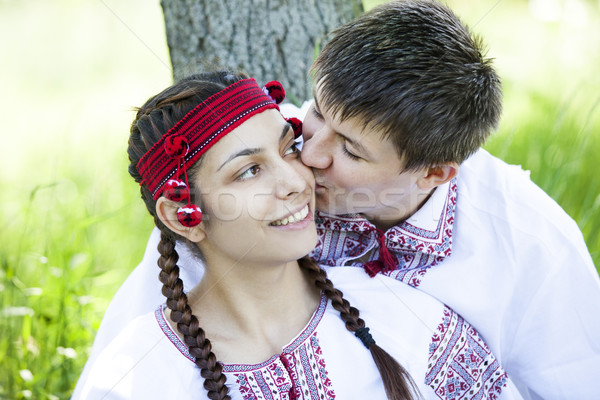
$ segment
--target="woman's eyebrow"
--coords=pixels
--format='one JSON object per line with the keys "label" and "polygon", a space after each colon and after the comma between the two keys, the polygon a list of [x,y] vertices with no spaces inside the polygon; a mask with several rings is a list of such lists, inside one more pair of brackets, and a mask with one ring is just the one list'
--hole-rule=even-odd
{"label": "woman's eyebrow", "polygon": [[259,148],[247,148],[231,155],[217,168],[217,172],[226,164],[234,159],[238,157],[245,156],[254,155],[259,153],[263,150]]}
{"label": "woman's eyebrow", "polygon": [[[247,148],[240,151],[229,156],[217,169],[218,172],[223,166],[237,157],[254,155],[262,152],[262,148]],[[286,137],[291,128],[291,124],[288,122],[286,122],[282,130],[279,140],[281,143]]]}
{"label": "woman's eyebrow", "polygon": [[287,121],[283,127],[281,135],[279,141],[281,142],[286,138],[289,131],[292,128],[290,123],[288,122]]}

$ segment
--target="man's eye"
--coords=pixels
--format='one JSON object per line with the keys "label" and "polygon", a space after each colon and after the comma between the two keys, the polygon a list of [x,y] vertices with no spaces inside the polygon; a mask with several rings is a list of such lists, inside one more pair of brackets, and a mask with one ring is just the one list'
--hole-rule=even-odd
{"label": "man's eye", "polygon": [[324,119],[322,114],[314,107],[312,109],[313,116],[314,115],[317,119],[322,120]]}
{"label": "man's eye", "polygon": [[362,158],[354,154],[349,151],[348,150],[345,144],[342,146],[344,154],[350,158],[351,159],[356,161],[361,159]]}

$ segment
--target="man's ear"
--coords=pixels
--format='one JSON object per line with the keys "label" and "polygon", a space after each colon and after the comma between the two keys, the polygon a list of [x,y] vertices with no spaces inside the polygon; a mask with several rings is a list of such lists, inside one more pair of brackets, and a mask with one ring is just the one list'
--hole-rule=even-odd
{"label": "man's ear", "polygon": [[156,203],[156,213],[159,218],[166,227],[175,233],[186,238],[192,242],[197,243],[203,240],[206,236],[203,223],[202,222],[198,225],[193,227],[187,227],[182,225],[178,220],[177,215],[177,211],[180,206],[180,204],[167,199],[163,196],[160,196]]}
{"label": "man's ear", "polygon": [[424,176],[420,177],[417,181],[417,185],[420,189],[429,191],[438,186],[443,184],[447,182],[453,178],[458,174],[459,166],[454,162],[450,162],[439,166],[431,167],[427,168]]}

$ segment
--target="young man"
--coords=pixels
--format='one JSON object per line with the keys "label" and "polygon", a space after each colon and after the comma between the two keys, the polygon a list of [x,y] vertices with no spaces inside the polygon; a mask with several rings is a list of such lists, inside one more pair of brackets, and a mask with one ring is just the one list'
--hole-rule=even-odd
{"label": "young man", "polygon": [[[314,170],[317,186],[319,244],[311,255],[321,263],[334,266],[353,265],[377,279],[380,274],[389,275],[440,299],[478,330],[508,373],[519,386],[525,399],[593,399],[600,391],[600,282],[576,224],[545,194],[533,184],[520,168],[508,165],[479,149],[499,119],[501,108],[500,82],[489,62],[481,55],[481,47],[453,13],[439,4],[425,1],[399,1],[385,4],[335,31],[313,67],[315,101],[304,121],[305,142],[301,159]],[[142,293],[136,298],[130,291],[145,280],[160,285],[156,277],[156,231],[149,241],[147,255],[112,301],[93,348],[95,353],[133,313],[151,311],[163,298]],[[439,398],[452,398],[463,380],[470,379],[468,369],[458,371]],[[444,330],[455,330],[451,317],[440,326]],[[180,251],[183,271],[193,275],[196,271],[185,271],[187,253]],[[381,304],[382,309],[392,314],[397,304]],[[185,285],[194,284],[200,276],[183,277]],[[478,355],[442,355],[464,360]]]}
{"label": "young man", "polygon": [[493,157],[480,148],[500,117],[501,107],[500,81],[489,63],[481,54],[481,47],[451,11],[437,3],[421,1],[399,1],[383,5],[335,31],[312,67],[314,82],[314,104],[305,119],[302,161],[313,168],[317,184],[317,224],[320,240],[312,255],[320,263],[333,266],[356,265],[372,276],[386,274],[437,297],[475,326],[512,378],[521,384],[524,397],[539,399],[592,399],[600,393],[600,281],[577,225],[552,199],[530,181],[528,174]]}

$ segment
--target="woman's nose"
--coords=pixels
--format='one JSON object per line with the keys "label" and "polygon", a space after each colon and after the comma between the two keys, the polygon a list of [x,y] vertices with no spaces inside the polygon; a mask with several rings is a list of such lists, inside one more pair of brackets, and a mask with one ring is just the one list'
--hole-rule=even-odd
{"label": "woman's nose", "polygon": [[[287,198],[305,192],[309,186],[306,174],[311,174],[310,171],[298,160],[294,162],[283,162],[276,172],[277,176],[277,185],[276,192],[278,197],[283,198]],[[300,168],[308,170],[303,174],[301,173]]]}

